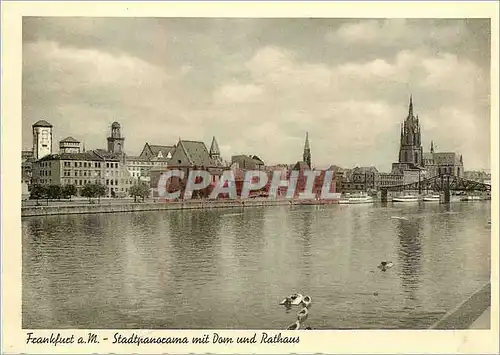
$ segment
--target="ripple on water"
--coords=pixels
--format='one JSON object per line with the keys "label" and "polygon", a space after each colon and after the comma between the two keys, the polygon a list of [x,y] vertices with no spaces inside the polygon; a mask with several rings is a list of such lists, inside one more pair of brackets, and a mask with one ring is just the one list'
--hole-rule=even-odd
{"label": "ripple on water", "polygon": [[[122,214],[60,216],[23,219],[23,328],[208,328],[283,329],[294,320],[297,308],[288,311],[277,303],[286,295],[297,291],[312,296],[313,302],[307,323],[315,329],[425,329],[489,279],[490,231],[483,226],[490,219],[490,203],[452,204],[452,212],[441,205],[391,206],[365,206],[359,209],[348,206],[291,206],[246,209],[235,213],[228,210],[151,212]],[[383,260],[392,260],[395,266],[384,273],[376,267]],[[408,219],[391,219],[393,215]]]}

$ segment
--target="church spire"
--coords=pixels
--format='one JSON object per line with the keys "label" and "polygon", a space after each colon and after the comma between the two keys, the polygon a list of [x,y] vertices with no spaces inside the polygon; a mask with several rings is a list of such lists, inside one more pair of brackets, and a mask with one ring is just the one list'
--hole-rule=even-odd
{"label": "church spire", "polygon": [[306,132],[306,136],[303,155],[303,161],[310,167],[308,168],[312,168],[311,163],[311,155],[309,141],[308,136],[308,132]]}
{"label": "church spire", "polygon": [[409,118],[412,118],[413,116],[413,108],[412,95],[410,95],[409,108]]}
{"label": "church spire", "polygon": [[214,136],[212,141],[209,154],[211,155],[209,156],[220,156],[220,150],[217,142],[215,136]]}
{"label": "church spire", "polygon": [[431,142],[430,153],[433,154],[434,152],[434,145],[432,140]]}

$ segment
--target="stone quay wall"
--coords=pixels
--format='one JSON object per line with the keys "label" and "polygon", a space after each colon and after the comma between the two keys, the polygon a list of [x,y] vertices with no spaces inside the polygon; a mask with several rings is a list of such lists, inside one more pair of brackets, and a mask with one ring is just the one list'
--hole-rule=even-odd
{"label": "stone quay wall", "polygon": [[[210,209],[217,208],[239,208],[269,206],[300,204],[300,202],[288,200],[279,200],[261,199],[259,200],[246,200],[242,201],[234,200],[215,200],[211,201],[207,200],[194,200],[179,202],[152,202],[138,203],[130,202],[107,204],[101,204],[97,203],[91,204],[83,202],[78,204],[59,205],[53,206],[26,206],[21,208],[21,217],[43,216],[56,215],[84,214],[101,213],[116,213],[133,212],[152,211],[175,210]],[[309,203],[312,204],[320,204],[318,203]]]}

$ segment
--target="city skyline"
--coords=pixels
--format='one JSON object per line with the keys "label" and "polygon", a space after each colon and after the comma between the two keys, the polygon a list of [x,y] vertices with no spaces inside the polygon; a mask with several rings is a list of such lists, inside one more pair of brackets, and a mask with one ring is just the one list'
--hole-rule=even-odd
{"label": "city skyline", "polygon": [[121,123],[125,137],[125,151],[130,155],[138,155],[145,143],[171,145],[179,139],[202,140],[209,146],[212,136],[216,137],[225,160],[236,154],[257,154],[268,164],[291,163],[301,160],[306,132],[309,136],[313,166],[374,166],[383,171],[389,171],[391,163],[397,159],[400,125],[407,115],[409,95],[413,95],[414,111],[421,118],[423,151],[428,152],[432,140],[436,151],[454,151],[463,155],[466,170],[489,169],[490,150],[489,45],[490,28],[488,20],[394,20],[298,19],[196,19],[24,18],[23,23],[23,148],[30,148],[32,141],[31,125],[41,118],[54,124],[54,151],[59,140],[71,135],[83,142],[87,149],[104,148],[113,120]]}

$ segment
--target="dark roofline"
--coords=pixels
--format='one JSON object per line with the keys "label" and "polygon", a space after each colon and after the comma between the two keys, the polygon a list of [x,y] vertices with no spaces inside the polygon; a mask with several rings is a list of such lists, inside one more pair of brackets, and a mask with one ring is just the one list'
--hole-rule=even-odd
{"label": "dark roofline", "polygon": [[34,127],[53,127],[53,125],[48,122],[44,120],[40,120],[36,122],[31,126]]}

